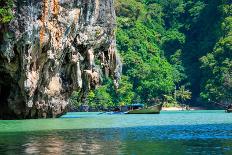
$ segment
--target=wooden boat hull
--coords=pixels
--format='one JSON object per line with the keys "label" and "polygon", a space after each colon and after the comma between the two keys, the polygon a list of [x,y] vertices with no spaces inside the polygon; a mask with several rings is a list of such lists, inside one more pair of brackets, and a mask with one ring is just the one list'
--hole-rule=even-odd
{"label": "wooden boat hull", "polygon": [[232,109],[226,109],[227,114],[228,113],[232,113]]}
{"label": "wooden boat hull", "polygon": [[158,105],[146,108],[138,109],[134,110],[130,110],[125,113],[128,114],[160,114],[160,112],[162,108],[162,104]]}

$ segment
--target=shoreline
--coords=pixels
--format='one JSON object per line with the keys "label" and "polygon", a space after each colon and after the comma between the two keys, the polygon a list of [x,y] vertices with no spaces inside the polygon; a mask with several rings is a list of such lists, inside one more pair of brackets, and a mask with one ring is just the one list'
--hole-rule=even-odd
{"label": "shoreline", "polygon": [[[163,107],[161,111],[187,111],[185,107]],[[190,109],[188,110],[208,110],[206,108],[202,107],[189,107]]]}

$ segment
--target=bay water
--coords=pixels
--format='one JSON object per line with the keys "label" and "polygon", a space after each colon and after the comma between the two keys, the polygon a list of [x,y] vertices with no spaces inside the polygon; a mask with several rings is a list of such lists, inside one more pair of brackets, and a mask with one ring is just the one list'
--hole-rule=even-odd
{"label": "bay water", "polygon": [[209,155],[213,154],[217,155],[224,154],[232,155],[232,114],[220,111],[178,111],[162,112],[158,115],[134,115],[107,113],[68,113],[61,118],[55,119],[20,120],[0,120],[0,155],[29,154],[57,154],[95,154],[118,155],[122,154],[135,155],[165,155],[204,154]]}

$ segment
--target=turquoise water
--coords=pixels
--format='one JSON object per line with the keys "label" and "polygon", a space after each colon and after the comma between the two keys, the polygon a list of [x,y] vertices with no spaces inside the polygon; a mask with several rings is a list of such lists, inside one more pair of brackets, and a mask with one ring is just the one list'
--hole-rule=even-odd
{"label": "turquoise water", "polygon": [[55,119],[0,121],[0,154],[7,154],[11,155],[16,154],[104,154],[108,155],[121,154],[135,155],[148,154],[165,154],[215,154],[232,154],[232,114],[228,114],[223,111],[188,111],[184,112],[163,112],[159,115],[132,115],[105,113],[69,113],[61,118]]}

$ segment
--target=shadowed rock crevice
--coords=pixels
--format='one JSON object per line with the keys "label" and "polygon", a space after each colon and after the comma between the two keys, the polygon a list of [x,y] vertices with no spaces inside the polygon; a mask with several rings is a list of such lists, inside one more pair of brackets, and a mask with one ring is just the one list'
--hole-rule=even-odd
{"label": "shadowed rock crevice", "polygon": [[0,113],[0,117],[3,117],[5,112],[10,110],[9,109],[9,108],[7,104],[7,100],[10,95],[10,91],[11,87],[10,85],[10,81],[6,80],[8,79],[6,78],[10,76],[4,73],[5,72],[0,72],[1,76],[0,81],[1,79],[0,86],[0,107],[1,105]]}
{"label": "shadowed rock crevice", "polygon": [[[113,0],[39,0],[28,0],[24,1],[18,0],[16,3],[14,18],[9,25],[3,26],[0,32],[1,39],[0,52],[0,64],[1,74],[0,83],[1,89],[0,118],[4,119],[9,117],[16,118],[41,118],[56,117],[63,114],[67,111],[69,97],[73,90],[81,92],[80,98],[84,99],[87,95],[90,89],[94,89],[97,85],[101,84],[103,73],[113,78],[115,87],[117,88],[122,66],[120,59],[116,52],[115,29],[115,17]],[[2,93],[3,88],[6,92]]]}
{"label": "shadowed rock crevice", "polygon": [[16,91],[15,92],[19,91],[17,85],[14,81],[10,76],[9,74],[3,71],[0,71],[0,105],[0,118],[7,119],[9,119],[18,118],[17,114],[15,114],[20,112],[18,110],[14,111],[12,107],[17,108],[15,107],[16,105],[18,109],[24,108],[23,100],[21,100],[15,101],[19,103],[20,104],[14,105],[7,104],[9,103],[9,100],[12,94],[12,90]]}

